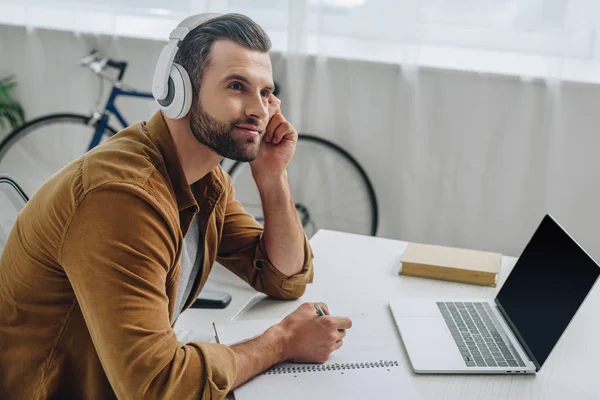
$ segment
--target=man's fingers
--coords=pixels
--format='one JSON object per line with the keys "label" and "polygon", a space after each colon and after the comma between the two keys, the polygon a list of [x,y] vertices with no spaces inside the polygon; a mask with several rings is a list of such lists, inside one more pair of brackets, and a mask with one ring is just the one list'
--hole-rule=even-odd
{"label": "man's fingers", "polygon": [[350,329],[352,326],[352,322],[349,318],[345,317],[334,317],[335,319],[337,329],[341,330],[342,329]]}
{"label": "man's fingers", "polygon": [[336,341],[339,341],[343,339],[346,335],[346,331],[345,329],[341,329],[339,330],[338,331],[338,340]]}
{"label": "man's fingers", "polygon": [[324,317],[320,317],[321,321],[323,325],[327,330],[334,331],[338,331],[352,328],[352,322],[349,318],[343,317],[334,317],[328,315]]}
{"label": "man's fingers", "polygon": [[269,105],[275,105],[280,106],[281,102],[281,100],[273,94],[272,93],[269,97],[268,101]]}
{"label": "man's fingers", "polygon": [[278,144],[289,129],[287,121],[285,121],[279,124],[279,125],[273,133],[272,139],[271,142],[273,144]]}
{"label": "man's fingers", "polygon": [[332,352],[340,348],[343,344],[343,340],[340,340],[336,342],[335,343],[332,347]]}
{"label": "man's fingers", "polygon": [[271,94],[268,101],[269,105],[268,107],[269,109],[269,116],[270,118],[274,116],[275,114],[280,113],[280,108],[281,102],[277,97],[272,94]]}
{"label": "man's fingers", "polygon": [[299,308],[303,307],[307,310],[311,312],[316,314],[316,306],[318,305],[324,313],[325,315],[329,315],[329,311],[327,306],[325,303],[321,302],[306,302],[308,303],[303,303]]}
{"label": "man's fingers", "polygon": [[[295,135],[295,131],[292,126],[288,121],[283,121],[285,122],[281,123],[275,131],[273,135],[272,142],[274,144],[279,144],[284,137],[290,135]],[[287,139],[289,139],[293,140],[293,136],[291,136]]]}
{"label": "man's fingers", "polygon": [[330,315],[328,308],[328,307],[325,303],[321,302],[319,302],[315,304],[317,304],[319,305],[325,314],[326,315]]}
{"label": "man's fingers", "polygon": [[282,123],[286,122],[285,118],[280,114],[275,114],[270,120],[265,130],[264,141],[268,143],[272,142],[275,131],[279,128]]}

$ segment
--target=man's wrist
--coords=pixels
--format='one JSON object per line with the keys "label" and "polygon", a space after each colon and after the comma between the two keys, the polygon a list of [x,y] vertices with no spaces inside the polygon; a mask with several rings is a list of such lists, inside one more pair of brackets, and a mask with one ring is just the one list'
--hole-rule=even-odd
{"label": "man's wrist", "polygon": [[288,359],[287,352],[288,344],[289,340],[287,330],[280,324],[276,324],[267,330],[265,334],[269,339],[270,342],[273,343],[276,355],[276,363],[280,363],[285,361]]}
{"label": "man's wrist", "polygon": [[277,173],[253,173],[253,177],[257,186],[263,204],[263,208],[266,207],[278,209],[282,208],[287,208],[291,203],[290,191],[287,173],[285,170]]}
{"label": "man's wrist", "polygon": [[281,186],[282,184],[287,185],[288,181],[287,172],[286,170],[274,172],[266,171],[257,171],[252,168],[252,175],[259,189],[263,188],[268,189],[274,186]]}

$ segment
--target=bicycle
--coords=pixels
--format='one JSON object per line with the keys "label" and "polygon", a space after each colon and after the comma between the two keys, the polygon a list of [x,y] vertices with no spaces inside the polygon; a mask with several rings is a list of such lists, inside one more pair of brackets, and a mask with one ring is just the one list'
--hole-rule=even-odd
{"label": "bicycle", "polygon": [[[115,104],[117,97],[125,96],[152,99],[151,93],[141,92],[123,85],[121,81],[127,68],[127,62],[117,62],[101,56],[99,52],[94,51],[80,60],[80,65],[89,68],[100,77],[100,82],[110,81],[113,86],[105,105],[88,115],[72,113],[59,113],[42,116],[27,122],[9,134],[0,144],[0,169],[19,183],[30,196],[46,179],[73,160],[118,131],[108,124],[110,115],[114,115],[120,124],[125,128],[128,124]],[[116,79],[105,72],[109,67],[119,73]]]}
{"label": "bicycle", "polygon": [[[109,81],[112,87],[105,103],[87,115],[72,113],[60,113],[41,116],[26,123],[12,132],[0,142],[0,171],[16,180],[30,197],[45,180],[72,161],[119,131],[109,124],[110,117],[114,116],[123,129],[129,125],[115,104],[120,96],[153,99],[152,93],[137,90],[122,83],[128,63],[103,57],[99,52],[93,51],[80,60],[80,65],[89,69],[99,77],[101,82]],[[378,224],[378,207],[374,189],[363,168],[350,154],[332,142],[308,134],[299,134],[295,156],[288,168],[290,187],[303,228],[309,238],[321,228],[376,236]],[[225,159],[222,165],[230,174],[237,198],[248,211],[260,222],[264,222],[260,200],[248,164]],[[118,73],[116,78],[105,72],[110,68]]]}

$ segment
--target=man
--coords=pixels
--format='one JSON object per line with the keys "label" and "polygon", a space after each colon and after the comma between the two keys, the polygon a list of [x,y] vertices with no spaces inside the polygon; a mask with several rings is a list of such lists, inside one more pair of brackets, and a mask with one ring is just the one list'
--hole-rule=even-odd
{"label": "man", "polygon": [[[13,228],[0,261],[0,398],[21,399],[57,398],[106,399],[181,399],[188,398],[217,399],[279,361],[324,362],[340,345],[351,320],[339,317],[317,316],[312,305],[307,303],[256,339],[231,347],[213,343],[178,343],[172,327],[176,317],[196,299],[216,259],[260,291],[279,299],[295,299],[302,295],[313,276],[311,250],[298,220],[287,182],[286,168],[294,153],[298,133],[280,112],[280,101],[274,97],[268,37],[261,28],[245,16],[230,14],[209,19],[190,32],[180,44],[174,61],[187,71],[194,89],[191,110],[183,118],[171,119],[159,112],[147,121],[131,126],[60,171],[46,182],[26,205]],[[264,229],[236,202],[229,178],[218,165],[223,156],[249,162],[263,202]]]}

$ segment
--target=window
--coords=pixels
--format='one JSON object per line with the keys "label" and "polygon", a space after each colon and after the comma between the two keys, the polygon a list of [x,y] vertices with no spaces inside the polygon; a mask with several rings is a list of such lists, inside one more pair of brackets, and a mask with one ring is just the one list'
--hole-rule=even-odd
{"label": "window", "polygon": [[596,37],[600,26],[600,3],[596,0],[169,0],[26,0],[0,0],[0,22],[86,32],[164,39],[180,20],[191,14],[207,11],[245,13],[263,26],[272,37],[274,51],[302,51],[332,56],[403,63],[409,56],[416,63],[450,68],[503,70],[508,73],[532,73],[549,60],[563,63],[578,74],[597,68],[590,64],[600,57],[600,46]]}

